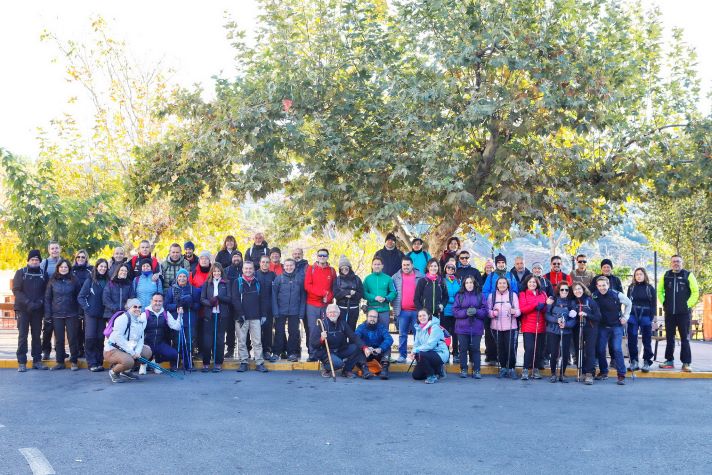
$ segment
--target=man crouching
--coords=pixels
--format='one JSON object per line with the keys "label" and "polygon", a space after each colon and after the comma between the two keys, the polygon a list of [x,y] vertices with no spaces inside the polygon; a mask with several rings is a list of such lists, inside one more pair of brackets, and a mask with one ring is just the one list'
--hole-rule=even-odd
{"label": "man crouching", "polygon": [[314,355],[322,364],[322,376],[331,377],[329,366],[329,357],[327,351],[327,343],[331,354],[334,370],[342,369],[342,375],[347,378],[356,378],[352,371],[355,365],[363,365],[365,358],[364,350],[367,348],[347,323],[339,319],[340,310],[337,304],[329,304],[326,309],[326,317],[320,318],[324,329],[321,333],[313,332],[310,336],[310,342],[315,351]]}
{"label": "man crouching", "polygon": [[378,312],[375,310],[369,310],[367,316],[367,320],[358,326],[355,333],[363,341],[365,346],[364,352],[366,359],[366,364],[362,364],[363,376],[364,379],[370,379],[372,376],[367,363],[372,360],[376,360],[381,364],[380,378],[386,381],[389,377],[389,367],[391,351],[391,347],[393,343],[393,339],[385,325],[378,322]]}

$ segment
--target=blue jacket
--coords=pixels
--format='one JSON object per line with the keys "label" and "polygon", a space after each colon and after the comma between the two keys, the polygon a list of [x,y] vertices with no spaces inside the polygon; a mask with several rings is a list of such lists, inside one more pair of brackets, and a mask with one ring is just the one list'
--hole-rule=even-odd
{"label": "blue jacket", "polygon": [[441,358],[443,362],[449,361],[449,351],[444,340],[444,334],[440,326],[440,319],[433,316],[423,329],[417,321],[414,325],[415,335],[414,342],[413,353],[417,354],[422,352],[435,351]]}
{"label": "blue jacket", "polygon": [[454,280],[450,281],[446,275],[444,279],[448,294],[448,301],[444,309],[444,316],[453,316],[453,306],[455,301],[455,297],[461,287],[461,282],[456,276]]}
{"label": "blue jacket", "polygon": [[165,290],[165,298],[164,305],[165,309],[173,315],[178,315],[177,308],[182,307],[185,313],[190,310],[196,315],[201,306],[200,297],[201,289],[194,287],[188,283],[183,287],[180,287],[177,283]]}
{"label": "blue jacket", "polygon": [[423,276],[426,272],[426,268],[427,262],[431,259],[431,255],[426,251],[421,249],[421,252],[417,253],[413,251],[408,252],[406,255],[412,259],[413,263],[413,267],[419,271]]}
{"label": "blue jacket", "polygon": [[[572,318],[569,314],[572,309],[573,311],[573,302],[568,299],[556,298],[554,303],[550,305],[547,305],[547,311],[545,316],[547,323],[547,332],[553,334],[559,334],[563,333],[565,335],[571,334],[571,328],[577,324],[577,317],[575,314]],[[559,327],[558,322],[559,318],[564,318],[565,322],[565,327],[563,330]]]}
{"label": "blue jacket", "polygon": [[78,302],[80,306],[84,311],[85,316],[93,318],[103,318],[104,314],[103,291],[107,284],[107,279],[100,279],[96,281],[90,278],[84,281],[78,296]]}
{"label": "blue jacket", "polygon": [[[486,300],[490,294],[494,293],[496,289],[496,282],[500,277],[497,270],[489,275],[487,277],[483,286],[482,291],[483,296]],[[510,291],[518,294],[519,290],[519,285],[516,279],[510,272],[506,272],[504,276],[509,282],[510,287]]]}
{"label": "blue jacket", "polygon": [[145,308],[149,307],[151,303],[151,298],[154,293],[159,293],[163,294],[163,285],[162,278],[159,277],[157,281],[153,282],[152,276],[145,276],[141,274],[133,279],[131,290],[131,297],[139,299],[141,301],[141,305]]}
{"label": "blue jacket", "polygon": [[377,323],[372,326],[365,322],[363,322],[357,327],[355,332],[361,339],[366,346],[374,348],[380,347],[384,353],[390,350],[393,343],[393,339],[387,329],[383,324]]}

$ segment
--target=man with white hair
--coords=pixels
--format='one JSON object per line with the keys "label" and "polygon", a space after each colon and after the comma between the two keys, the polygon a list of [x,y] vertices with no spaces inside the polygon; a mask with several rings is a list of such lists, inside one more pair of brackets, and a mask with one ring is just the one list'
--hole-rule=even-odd
{"label": "man with white hair", "polygon": [[365,364],[365,351],[367,347],[346,322],[339,318],[340,310],[337,304],[329,304],[326,309],[326,316],[321,319],[324,331],[317,325],[318,331],[312,331],[310,344],[314,349],[314,355],[322,364],[322,376],[331,377],[329,362],[329,353],[327,353],[327,342],[334,370],[342,369],[342,375],[347,378],[356,378],[352,371],[354,366]]}

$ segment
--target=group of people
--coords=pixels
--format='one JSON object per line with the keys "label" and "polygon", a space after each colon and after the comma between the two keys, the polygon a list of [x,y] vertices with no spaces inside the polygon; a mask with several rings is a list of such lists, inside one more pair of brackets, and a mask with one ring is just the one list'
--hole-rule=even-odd
{"label": "group of people", "polygon": [[[362,280],[344,255],[334,269],[329,263],[329,250],[318,249],[315,263],[309,264],[298,247],[284,260],[280,248],[270,247],[260,232],[242,256],[234,236],[227,236],[215,257],[205,249],[196,255],[194,243],[172,244],[164,261],[152,256],[150,242],[142,241],[135,256],[128,258],[123,247],[116,248],[111,259],[99,259],[90,267],[86,251],[77,251],[72,262],[61,257],[60,243],[50,241],[46,258],[37,250],[29,251],[27,265],[16,272],[12,285],[18,329],[18,371],[27,371],[28,338],[31,334],[32,369],[46,369],[54,335],[55,363],[51,370],[65,369],[65,333],[69,344],[71,370],[79,370],[78,359],[84,355],[91,372],[103,371],[107,361],[112,382],[136,378],[147,369],[138,359],[168,362],[172,372],[181,366],[192,371],[194,356],[202,359],[202,372],[221,372],[225,356],[233,356],[237,347],[240,371],[247,371],[251,350],[257,371],[268,372],[264,361],[299,361],[302,352],[300,322],[306,337],[307,361],[321,361],[324,377],[340,369],[343,376],[388,379],[390,362],[411,363],[413,378],[432,384],[445,375],[444,364],[459,364],[461,377],[481,378],[480,343],[485,339],[485,362],[499,366],[498,378],[541,379],[540,371],[549,365],[552,382],[567,382],[565,371],[571,360],[579,367],[585,384],[609,378],[609,352],[620,385],[625,383],[626,371],[622,349],[623,336],[627,335],[631,371],[649,371],[652,363],[651,337],[659,300],[664,308],[667,343],[664,368],[674,368],[675,331],[681,336],[681,371],[690,371],[690,310],[699,299],[695,277],[682,267],[682,258],[676,255],[656,292],[644,268],[636,269],[626,293],[609,259],[602,260],[600,276],[587,269],[587,256],[579,254],[572,274],[562,273],[562,258],[553,256],[547,274],[539,262],[529,270],[519,255],[510,270],[502,253],[487,261],[482,273],[470,263],[470,254],[454,236],[438,259],[429,255],[421,239],[414,239],[407,254],[398,249],[392,233],[371,261],[372,272]],[[391,318],[399,334],[398,355],[392,360]],[[525,360],[520,374],[515,370],[521,332]],[[642,368],[638,352],[638,332],[643,342]],[[408,335],[413,333],[413,345],[408,352]],[[365,321],[357,326],[361,311],[367,315]]]}

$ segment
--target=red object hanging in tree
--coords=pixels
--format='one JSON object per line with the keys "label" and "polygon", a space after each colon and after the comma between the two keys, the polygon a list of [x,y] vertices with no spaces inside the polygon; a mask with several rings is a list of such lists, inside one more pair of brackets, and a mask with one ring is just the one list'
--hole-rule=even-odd
{"label": "red object hanging in tree", "polygon": [[282,100],[283,110],[287,113],[288,113],[293,103],[294,102],[290,99],[286,98]]}

